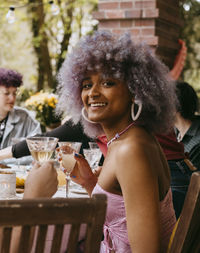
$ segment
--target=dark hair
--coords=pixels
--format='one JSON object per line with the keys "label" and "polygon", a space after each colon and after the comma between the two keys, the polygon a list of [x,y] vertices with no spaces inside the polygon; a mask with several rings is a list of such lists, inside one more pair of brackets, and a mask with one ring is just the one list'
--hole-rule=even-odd
{"label": "dark hair", "polygon": [[177,111],[180,112],[181,116],[186,119],[192,120],[194,117],[196,111],[197,113],[199,105],[198,97],[193,87],[186,82],[177,82],[176,85],[176,92],[179,104],[177,108]]}
{"label": "dark hair", "polygon": [[88,123],[81,117],[81,110],[83,106],[81,98],[81,83],[85,76],[88,72],[95,73],[101,72],[106,77],[113,77],[124,82],[128,87],[131,94],[143,103],[142,112],[136,123],[153,132],[166,132],[173,125],[176,108],[176,102],[175,87],[169,77],[167,67],[155,57],[148,46],[143,44],[135,44],[132,40],[129,34],[125,34],[118,38],[110,32],[98,31],[92,35],[86,36],[82,38],[74,49],[71,54],[67,55],[58,76],[59,82],[58,90],[59,98],[57,109],[60,112],[66,112],[72,116],[74,123],[81,121],[84,127],[84,131],[90,136],[96,136],[102,133],[101,125]]}
{"label": "dark hair", "polygon": [[0,68],[0,86],[11,87],[19,87],[22,83],[22,75],[19,73],[15,71],[10,69]]}

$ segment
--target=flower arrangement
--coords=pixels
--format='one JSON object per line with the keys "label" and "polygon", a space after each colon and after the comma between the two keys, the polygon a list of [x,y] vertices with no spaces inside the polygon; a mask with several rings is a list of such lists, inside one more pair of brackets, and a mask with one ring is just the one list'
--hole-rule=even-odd
{"label": "flower arrangement", "polygon": [[25,101],[25,107],[30,110],[32,110],[36,112],[36,119],[40,122],[42,127],[50,127],[53,125],[58,125],[60,122],[60,118],[55,115],[55,109],[57,102],[58,102],[57,97],[55,94],[42,91],[40,91],[33,95]]}

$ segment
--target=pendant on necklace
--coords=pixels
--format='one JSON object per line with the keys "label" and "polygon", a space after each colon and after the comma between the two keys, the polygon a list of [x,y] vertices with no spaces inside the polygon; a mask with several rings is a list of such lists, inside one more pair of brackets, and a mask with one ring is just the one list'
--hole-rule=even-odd
{"label": "pendant on necklace", "polygon": [[114,137],[109,141],[107,143],[107,147],[114,141],[117,139],[131,127],[131,126],[135,123],[133,122],[130,124],[123,130],[119,133],[116,133]]}

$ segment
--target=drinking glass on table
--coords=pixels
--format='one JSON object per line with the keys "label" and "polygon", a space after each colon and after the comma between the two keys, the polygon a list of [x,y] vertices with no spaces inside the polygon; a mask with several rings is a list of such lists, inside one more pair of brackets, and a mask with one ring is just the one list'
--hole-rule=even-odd
{"label": "drinking glass on table", "polygon": [[58,140],[58,138],[50,137],[29,137],[25,139],[27,140],[26,141],[30,152],[35,161],[42,162],[44,162],[50,160],[56,147]]}
{"label": "drinking glass on table", "polygon": [[10,169],[0,169],[0,199],[8,199],[17,198],[16,195],[16,173]]}
{"label": "drinking glass on table", "polygon": [[70,175],[70,174],[73,170],[76,163],[76,161],[74,158],[74,152],[79,153],[82,143],[78,142],[58,142],[59,147],[61,147],[60,152],[62,159],[62,163],[66,166],[62,168],[66,175],[66,197],[68,197],[69,193]]}

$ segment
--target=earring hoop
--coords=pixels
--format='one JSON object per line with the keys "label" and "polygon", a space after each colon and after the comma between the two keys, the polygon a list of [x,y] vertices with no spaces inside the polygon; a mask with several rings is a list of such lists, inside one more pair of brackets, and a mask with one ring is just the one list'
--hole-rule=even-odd
{"label": "earring hoop", "polygon": [[88,122],[94,124],[96,124],[96,122],[89,120],[87,116],[86,115],[86,111],[84,106],[81,111],[82,117]]}
{"label": "earring hoop", "polygon": [[[141,113],[142,109],[142,102],[138,100],[136,100],[132,103],[131,108],[131,116],[134,122],[135,121],[139,118],[139,117]],[[135,116],[134,109],[134,105],[137,104],[138,106],[138,110]]]}

